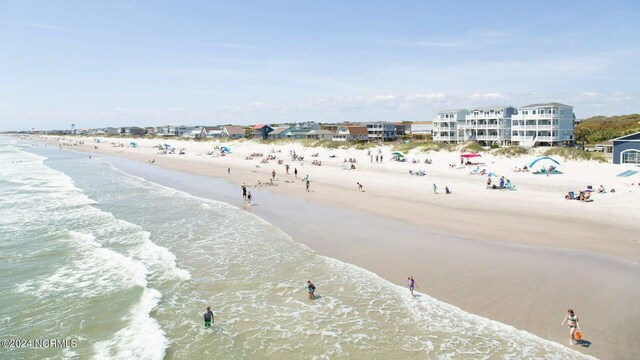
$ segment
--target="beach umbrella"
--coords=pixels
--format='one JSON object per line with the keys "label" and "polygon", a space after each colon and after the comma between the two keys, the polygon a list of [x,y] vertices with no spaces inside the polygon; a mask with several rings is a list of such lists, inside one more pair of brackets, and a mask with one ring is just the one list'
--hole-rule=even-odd
{"label": "beach umbrella", "polygon": [[492,172],[491,171],[488,175],[488,177],[498,177],[498,175]]}
{"label": "beach umbrella", "polygon": [[163,147],[166,149],[167,149],[171,148],[171,145],[165,143],[164,145],[163,143]]}
{"label": "beach umbrella", "polygon": [[466,158],[480,157],[482,155],[475,153],[465,153],[467,154],[462,154],[461,157]]}
{"label": "beach umbrella", "polygon": [[393,152],[392,155],[396,157],[403,157],[405,156],[401,153],[399,152]]}
{"label": "beach umbrella", "polygon": [[530,163],[529,168],[532,168],[537,162],[545,160],[551,161],[556,164],[559,165],[561,164],[556,160],[550,157],[546,156],[542,156],[534,160]]}
{"label": "beach umbrella", "polygon": [[134,148],[137,147],[137,143],[135,141],[131,141],[130,144],[130,146]]}
{"label": "beach umbrella", "polygon": [[225,146],[223,146],[220,148],[221,152],[222,152],[230,153],[231,151],[229,150],[231,149]]}

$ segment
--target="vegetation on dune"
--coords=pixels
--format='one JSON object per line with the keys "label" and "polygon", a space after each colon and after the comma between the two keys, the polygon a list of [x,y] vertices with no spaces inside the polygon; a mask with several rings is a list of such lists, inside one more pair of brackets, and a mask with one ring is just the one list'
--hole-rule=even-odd
{"label": "vegetation on dune", "polygon": [[640,114],[628,114],[630,115],[614,116],[609,117],[603,116],[597,116],[586,119],[577,124],[574,133],[577,142],[588,143],[592,144],[613,139],[614,138],[640,131]]}
{"label": "vegetation on dune", "polygon": [[394,143],[391,151],[397,151],[406,153],[410,151],[415,149],[419,152],[426,152],[446,150],[453,150],[454,146],[450,144],[441,143],[430,141],[408,141],[410,142]]}
{"label": "vegetation on dune", "polygon": [[511,157],[515,157],[530,154],[531,150],[530,149],[518,146],[508,146],[510,147],[499,148],[492,151],[493,154],[498,156],[502,156],[510,158]]}
{"label": "vegetation on dune", "polygon": [[480,143],[474,141],[470,141],[465,143],[458,147],[461,152],[471,152],[476,153],[480,152],[485,151],[485,148],[479,144]]}
{"label": "vegetation on dune", "polygon": [[601,162],[609,162],[601,153],[589,152],[579,149],[571,147],[554,147],[548,149],[544,151],[543,155],[548,156],[554,156],[561,157],[565,159],[576,160],[593,160]]}

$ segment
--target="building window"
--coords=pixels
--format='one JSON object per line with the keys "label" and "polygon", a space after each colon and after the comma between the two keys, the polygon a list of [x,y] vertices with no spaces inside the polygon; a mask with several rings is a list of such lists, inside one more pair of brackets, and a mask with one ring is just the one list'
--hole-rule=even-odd
{"label": "building window", "polygon": [[640,164],[640,150],[631,149],[629,150],[622,151],[621,155],[622,159],[621,163],[625,164]]}
{"label": "building window", "polygon": [[532,114],[535,115],[536,115],[536,110],[532,110]]}
{"label": "building window", "polygon": [[565,113],[564,109],[561,109],[560,111],[560,115],[564,115]]}

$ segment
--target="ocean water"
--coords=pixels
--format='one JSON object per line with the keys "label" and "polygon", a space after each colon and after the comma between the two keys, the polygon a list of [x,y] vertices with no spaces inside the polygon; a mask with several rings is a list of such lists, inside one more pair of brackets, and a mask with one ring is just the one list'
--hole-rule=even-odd
{"label": "ocean water", "polygon": [[[75,348],[33,349],[0,349],[0,358],[163,359],[340,359],[577,359],[585,356],[566,347],[503,324],[468,313],[421,293],[413,299],[404,287],[397,286],[364,269],[316,254],[277,228],[248,212],[218,200],[201,198],[130,175],[105,162],[65,150],[34,148],[11,139],[0,139],[0,338],[75,339],[79,342]],[[204,329],[201,315],[209,304],[217,319],[211,329]],[[307,300],[304,284],[309,278],[316,284],[319,297],[313,301]]]}

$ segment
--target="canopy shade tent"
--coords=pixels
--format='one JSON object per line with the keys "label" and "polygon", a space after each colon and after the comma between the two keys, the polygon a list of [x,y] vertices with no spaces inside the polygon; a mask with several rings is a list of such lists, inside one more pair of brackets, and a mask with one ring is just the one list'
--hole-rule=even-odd
{"label": "canopy shade tent", "polygon": [[466,154],[462,154],[461,157],[466,158],[480,157],[482,155],[475,153],[468,153]]}
{"label": "canopy shade tent", "polygon": [[550,157],[546,156],[542,156],[534,160],[529,164],[529,168],[531,168],[538,162],[544,160],[548,160],[558,165],[560,165],[560,163],[554,159]]}

